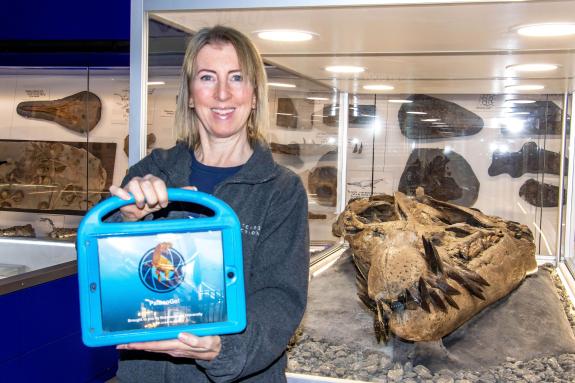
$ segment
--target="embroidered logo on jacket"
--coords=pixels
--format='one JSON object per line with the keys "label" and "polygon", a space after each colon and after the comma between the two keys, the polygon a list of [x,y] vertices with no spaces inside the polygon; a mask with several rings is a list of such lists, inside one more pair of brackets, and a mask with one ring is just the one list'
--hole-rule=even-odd
{"label": "embroidered logo on jacket", "polygon": [[260,234],[261,229],[261,225],[257,225],[241,224],[241,230],[242,234],[244,234],[254,236],[259,236]]}

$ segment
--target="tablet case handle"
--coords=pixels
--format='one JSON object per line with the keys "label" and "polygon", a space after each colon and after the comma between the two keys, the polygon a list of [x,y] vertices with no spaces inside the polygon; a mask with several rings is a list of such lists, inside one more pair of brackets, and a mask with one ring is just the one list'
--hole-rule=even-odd
{"label": "tablet case handle", "polygon": [[[201,205],[210,209],[214,212],[214,218],[220,218],[229,215],[228,210],[230,207],[224,202],[209,194],[203,192],[176,188],[168,188],[168,202],[187,202]],[[92,208],[89,216],[86,217],[90,224],[100,224],[105,216],[111,212],[127,205],[136,203],[132,194],[130,199],[126,200],[113,196],[101,202]]]}

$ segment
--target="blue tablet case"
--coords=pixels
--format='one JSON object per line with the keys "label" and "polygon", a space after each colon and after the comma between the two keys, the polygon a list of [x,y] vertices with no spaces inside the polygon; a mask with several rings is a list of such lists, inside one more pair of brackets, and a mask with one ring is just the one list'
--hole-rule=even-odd
{"label": "blue tablet case", "polygon": [[189,332],[199,336],[242,332],[246,324],[243,264],[240,223],[234,211],[223,201],[202,192],[179,189],[168,189],[169,202],[180,201],[202,205],[213,211],[215,215],[208,217],[113,223],[103,222],[103,218],[111,212],[135,201],[112,197],[98,204],[87,213],[78,229],[77,245],[82,337],[86,346],[99,346],[176,338],[180,332]]}

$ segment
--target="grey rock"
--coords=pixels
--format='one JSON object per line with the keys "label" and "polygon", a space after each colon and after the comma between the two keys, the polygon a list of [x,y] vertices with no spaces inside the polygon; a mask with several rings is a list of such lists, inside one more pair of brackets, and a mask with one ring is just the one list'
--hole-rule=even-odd
{"label": "grey rock", "polygon": [[420,378],[425,379],[431,379],[433,376],[428,368],[422,365],[418,365],[414,367],[413,366],[413,370]]}

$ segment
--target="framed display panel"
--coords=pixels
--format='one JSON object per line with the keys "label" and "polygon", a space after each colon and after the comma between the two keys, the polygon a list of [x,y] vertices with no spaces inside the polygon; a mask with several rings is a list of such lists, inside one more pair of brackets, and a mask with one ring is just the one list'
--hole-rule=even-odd
{"label": "framed display panel", "polygon": [[0,68],[0,96],[3,101],[0,105],[0,112],[4,117],[0,122],[0,227],[4,237],[32,237],[50,239],[71,239],[81,218],[87,209],[108,196],[108,186],[121,182],[127,165],[127,155],[121,152],[122,144],[128,130],[128,70],[124,68],[97,68],[85,67],[47,68],[31,67],[27,68]]}
{"label": "framed display panel", "polygon": [[214,216],[155,221],[112,223],[102,222],[103,217],[122,206],[134,202],[111,198],[94,207],[85,217],[80,225],[77,246],[83,341],[86,345],[93,346],[176,338],[178,333],[185,331],[200,335],[228,334],[241,331],[245,326],[245,296],[243,284],[243,262],[239,221],[231,208],[221,201],[205,193],[175,189],[168,189],[169,200],[187,202],[206,207],[214,212]]}

